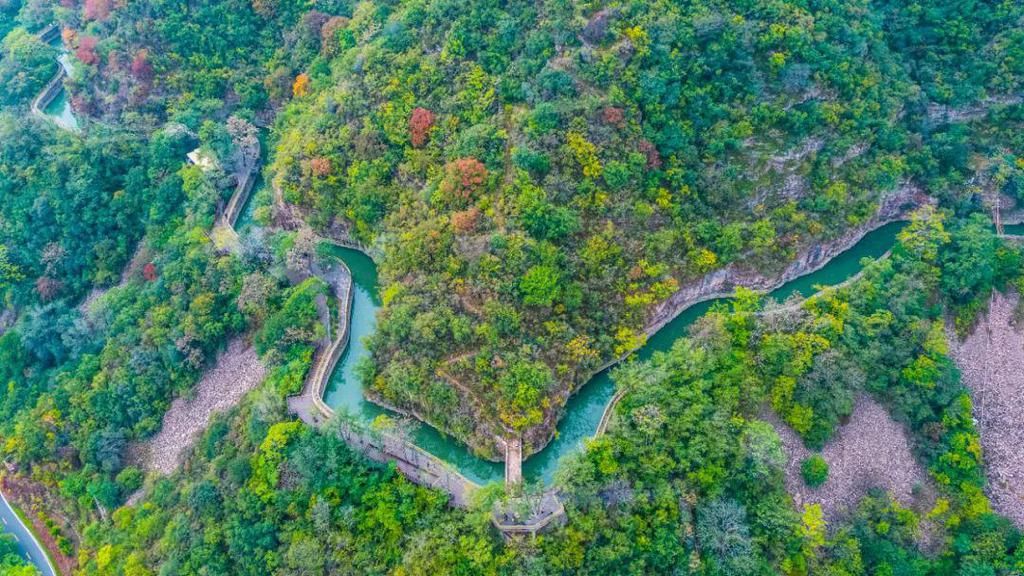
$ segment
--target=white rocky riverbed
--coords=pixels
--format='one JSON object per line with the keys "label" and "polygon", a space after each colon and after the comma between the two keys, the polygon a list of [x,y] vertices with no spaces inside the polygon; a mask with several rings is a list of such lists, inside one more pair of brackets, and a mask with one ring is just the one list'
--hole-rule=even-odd
{"label": "white rocky riverbed", "polygon": [[815,453],[805,447],[801,438],[789,427],[772,414],[765,417],[773,426],[781,439],[787,459],[784,471],[787,490],[791,493],[798,508],[811,504],[820,504],[826,520],[831,522],[844,517],[851,512],[870,488],[882,488],[905,506],[914,506],[917,494],[928,494],[928,474],[915,458],[904,427],[892,419],[886,409],[868,396],[864,395],[858,399],[848,422],[840,427],[820,453],[829,466],[828,477],[825,483],[816,489],[808,487],[800,474],[801,462]]}

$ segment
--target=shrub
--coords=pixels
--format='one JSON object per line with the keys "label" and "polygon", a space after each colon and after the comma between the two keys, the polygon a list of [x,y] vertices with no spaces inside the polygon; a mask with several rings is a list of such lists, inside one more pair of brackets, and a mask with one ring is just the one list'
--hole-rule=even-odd
{"label": "shrub", "polygon": [[458,159],[446,165],[444,178],[440,184],[440,190],[444,198],[459,204],[474,198],[483,187],[486,182],[488,175],[486,167],[475,158],[468,157]]}
{"label": "shrub", "polygon": [[815,454],[805,459],[801,464],[801,474],[806,484],[810,487],[815,488],[822,485],[827,480],[829,467],[826,461],[819,455]]}

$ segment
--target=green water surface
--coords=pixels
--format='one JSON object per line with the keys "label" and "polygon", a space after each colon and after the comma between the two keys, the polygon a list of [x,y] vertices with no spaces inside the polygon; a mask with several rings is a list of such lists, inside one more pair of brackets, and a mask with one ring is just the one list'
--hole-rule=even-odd
{"label": "green water surface", "polygon": [[55,122],[65,129],[74,131],[78,129],[78,122],[72,111],[70,103],[67,98],[66,91],[62,89],[58,95],[50,103],[43,111],[48,116]]}
{"label": "green water surface", "polygon": [[262,170],[260,170],[257,175],[249,195],[239,215],[235,224],[235,229],[238,233],[242,233],[255,224],[255,212],[256,204],[255,200],[258,195],[266,194],[270,192],[265,188]]}
{"label": "green water surface", "polygon": [[[327,405],[368,422],[387,411],[365,399],[361,382],[354,372],[357,362],[369,354],[362,339],[373,333],[376,326],[376,313],[380,306],[375,265],[365,254],[354,250],[329,245],[323,248],[327,254],[344,262],[352,272],[354,290],[350,324],[351,336],[349,346],[333,373],[324,398]],[[550,483],[561,459],[580,450],[586,440],[594,435],[606,405],[615,393],[615,387],[607,369],[592,377],[567,403],[565,413],[558,425],[556,437],[541,451],[525,460],[523,470],[525,480]],[[860,272],[862,258],[878,258],[894,245],[896,236],[905,223],[891,223],[868,234],[855,246],[834,258],[822,269],[791,281],[769,294],[780,301],[795,293],[805,297],[814,293],[819,287],[837,284]],[[417,445],[447,462],[469,479],[480,484],[503,479],[503,464],[484,461],[472,454],[464,445],[426,425],[420,425],[413,437]],[[728,302],[727,298],[706,301],[689,307],[650,338],[645,346],[631,356],[644,361],[657,352],[668,350],[674,341],[685,335],[689,326],[715,305]]]}
{"label": "green water surface", "polygon": [[[61,127],[73,131],[77,131],[79,127],[77,119],[74,115],[68,98],[66,90],[62,88],[59,94],[44,108],[43,113],[50,117]],[[72,71],[72,65],[68,51],[63,51],[58,60],[59,64],[69,76]],[[61,40],[59,35],[51,45],[61,45]]]}

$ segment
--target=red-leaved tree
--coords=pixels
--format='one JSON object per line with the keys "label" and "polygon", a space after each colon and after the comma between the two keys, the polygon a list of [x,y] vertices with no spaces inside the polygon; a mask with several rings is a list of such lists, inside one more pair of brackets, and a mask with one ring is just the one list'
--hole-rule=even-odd
{"label": "red-leaved tree", "polygon": [[426,143],[429,136],[429,132],[433,125],[435,118],[433,113],[427,109],[419,107],[413,109],[409,122],[411,144],[417,148],[421,147]]}
{"label": "red-leaved tree", "polygon": [[621,108],[613,107],[605,107],[602,112],[602,119],[605,124],[620,127],[623,125],[624,119],[624,112]]}
{"label": "red-leaved tree", "polygon": [[662,163],[659,151],[653,143],[645,139],[644,139],[639,142],[639,151],[645,155],[647,162],[647,167],[650,168],[657,169],[661,167]]}
{"label": "red-leaved tree", "polygon": [[63,288],[63,283],[58,280],[45,276],[41,276],[36,281],[35,285],[37,293],[42,301],[49,301],[55,298]]}
{"label": "red-leaved tree", "polygon": [[79,42],[79,45],[75,53],[77,59],[87,65],[94,65],[99,62],[99,58],[96,52],[96,47],[98,43],[98,38],[91,36],[82,36]]}
{"label": "red-leaved tree", "polygon": [[482,187],[486,181],[488,174],[486,167],[477,159],[470,157],[458,159],[446,165],[445,170],[445,175],[440,185],[440,190],[449,198],[459,201],[464,201],[473,198]]}
{"label": "red-leaved tree", "polygon": [[136,79],[145,82],[151,81],[153,75],[153,70],[152,66],[149,62],[147,49],[141,49],[136,54],[131,63],[131,73]]}

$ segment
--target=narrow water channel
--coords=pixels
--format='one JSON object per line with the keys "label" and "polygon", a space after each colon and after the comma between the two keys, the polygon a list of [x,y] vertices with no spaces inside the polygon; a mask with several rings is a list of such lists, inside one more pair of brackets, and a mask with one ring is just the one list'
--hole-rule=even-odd
{"label": "narrow water channel", "polygon": [[1019,224],[1012,224],[1004,225],[1003,230],[1004,234],[1013,235],[1024,235],[1024,222]]}
{"label": "narrow water channel", "polygon": [[[325,253],[344,262],[352,272],[354,291],[350,322],[351,337],[349,346],[334,371],[324,397],[326,404],[339,411],[345,411],[366,423],[387,411],[365,399],[361,383],[355,372],[356,364],[369,354],[362,339],[373,333],[376,326],[376,313],[380,306],[377,285],[376,267],[370,258],[358,251],[325,244],[322,249]],[[524,476],[527,481],[551,481],[561,459],[579,450],[586,439],[593,436],[606,406],[614,394],[615,386],[609,374],[610,369],[593,376],[567,404],[565,414],[559,423],[557,436],[540,452],[524,461]],[[868,234],[855,246],[835,257],[822,269],[791,281],[769,294],[780,301],[795,293],[805,297],[811,295],[820,287],[837,284],[860,272],[862,258],[878,258],[893,246],[897,235],[905,223],[891,223]],[[413,438],[417,445],[447,462],[469,479],[480,484],[503,480],[503,466],[477,458],[461,443],[424,424],[419,426]],[[727,302],[727,297],[703,302],[688,308],[649,339],[646,345],[634,354],[633,359],[646,360],[656,352],[669,349],[675,340],[685,335],[689,326],[715,305]]]}
{"label": "narrow water channel", "polygon": [[256,176],[256,179],[252,186],[252,189],[238,217],[234,227],[239,234],[243,233],[255,224],[256,195],[268,193],[264,188],[263,170],[259,170]]}
{"label": "narrow water channel", "polygon": [[[53,121],[66,130],[76,131],[80,128],[77,119],[74,115],[65,89],[62,87],[60,93],[47,105],[43,111],[44,114],[50,117]],[[73,68],[70,54],[63,46],[62,38],[59,34],[51,43],[51,45],[61,48],[62,52],[58,59],[58,63],[69,77]]]}
{"label": "narrow water channel", "polygon": [[[349,325],[350,335],[348,347],[336,366],[324,395],[324,402],[338,412],[345,412],[365,423],[372,422],[377,416],[390,413],[385,409],[370,402],[365,398],[361,381],[356,374],[356,366],[360,360],[369,356],[364,339],[375,331],[377,321],[376,314],[381,304],[379,297],[376,266],[370,258],[361,252],[325,243],[321,249],[325,254],[340,260],[348,266],[353,278],[353,295]],[[418,426],[412,438],[417,445],[452,465],[467,478],[480,484],[503,480],[504,465],[479,458],[472,454],[465,445],[440,433],[432,427],[424,424]]]}

